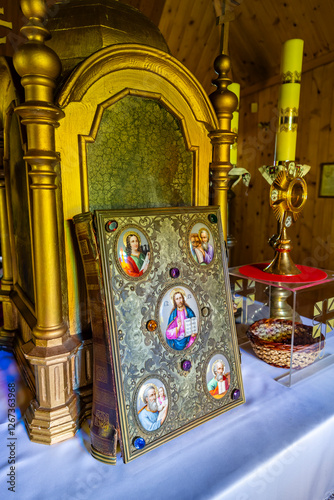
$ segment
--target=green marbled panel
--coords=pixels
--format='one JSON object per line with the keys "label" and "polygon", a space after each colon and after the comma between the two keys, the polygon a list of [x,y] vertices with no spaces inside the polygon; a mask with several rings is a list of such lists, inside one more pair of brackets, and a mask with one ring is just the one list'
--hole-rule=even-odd
{"label": "green marbled panel", "polygon": [[192,204],[193,168],[193,154],[186,147],[178,120],[156,101],[132,96],[127,96],[104,111],[95,142],[87,144],[87,154],[89,197],[89,209],[122,208],[181,206],[188,206]]}

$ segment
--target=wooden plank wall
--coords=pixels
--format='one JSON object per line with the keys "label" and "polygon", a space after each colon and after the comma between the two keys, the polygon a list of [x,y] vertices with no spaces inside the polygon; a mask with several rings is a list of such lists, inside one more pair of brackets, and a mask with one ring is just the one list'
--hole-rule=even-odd
{"label": "wooden plank wall", "polygon": [[[308,70],[302,75],[296,158],[297,163],[310,165],[311,169],[305,178],[308,185],[308,199],[301,216],[288,232],[293,244],[292,258],[295,263],[320,267],[334,270],[334,198],[319,198],[320,164],[334,162],[334,62]],[[230,262],[232,266],[269,260],[273,257],[273,252],[267,243],[268,238],[276,232],[276,221],[273,213],[269,206],[269,185],[262,177],[258,169],[261,165],[270,165],[273,161],[279,85],[277,84],[241,96],[238,150],[238,166],[246,168],[252,175],[251,183],[248,189],[240,183],[233,189],[236,195],[230,205],[230,232],[239,241],[231,251]],[[251,103],[257,103],[258,112],[251,113]]]}
{"label": "wooden plank wall", "polygon": [[12,57],[19,43],[20,43],[24,40],[20,33],[20,27],[25,23],[24,17],[19,7],[19,3],[16,1],[11,1],[5,0],[0,2],[0,56],[8,56]]}

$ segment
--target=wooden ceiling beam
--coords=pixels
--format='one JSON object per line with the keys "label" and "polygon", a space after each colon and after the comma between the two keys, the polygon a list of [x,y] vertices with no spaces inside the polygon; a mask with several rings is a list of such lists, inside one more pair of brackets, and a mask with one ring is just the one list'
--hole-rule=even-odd
{"label": "wooden ceiling beam", "polygon": [[[321,56],[305,62],[303,66],[302,74],[306,73],[315,69],[326,65],[334,62],[334,50]],[[241,96],[244,97],[253,93],[255,93],[262,89],[267,88],[280,83],[280,76],[279,74],[267,79],[245,88],[241,89]],[[303,75],[302,77],[301,84],[303,83]]]}

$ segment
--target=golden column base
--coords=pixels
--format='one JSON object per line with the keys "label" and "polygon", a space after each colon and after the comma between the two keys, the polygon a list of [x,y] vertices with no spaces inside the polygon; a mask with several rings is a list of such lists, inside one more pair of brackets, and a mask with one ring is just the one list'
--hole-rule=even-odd
{"label": "golden column base", "polygon": [[73,396],[67,404],[61,407],[47,411],[39,406],[36,400],[33,400],[30,404],[24,415],[24,421],[31,441],[41,444],[46,444],[51,445],[68,439],[74,436],[77,432],[78,428],[75,422],[77,421],[77,402],[75,397]]}
{"label": "golden column base", "polygon": [[73,390],[74,380],[74,364],[75,356],[80,345],[79,341],[70,337],[63,343],[50,347],[41,346],[30,341],[21,347],[25,357],[29,360],[35,371],[36,391],[36,399],[31,402],[24,415],[24,419],[30,439],[35,442],[45,444],[52,444],[63,441],[75,435],[79,425],[79,412],[78,397]]}

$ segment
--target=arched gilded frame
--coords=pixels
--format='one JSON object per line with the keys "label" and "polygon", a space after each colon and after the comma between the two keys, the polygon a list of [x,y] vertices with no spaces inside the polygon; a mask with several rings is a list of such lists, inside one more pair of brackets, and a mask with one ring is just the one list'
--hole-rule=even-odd
{"label": "arched gilded frame", "polygon": [[[212,159],[212,147],[207,133],[217,128],[218,124],[214,110],[204,90],[191,73],[178,61],[170,55],[160,50],[135,44],[128,44],[108,47],[99,51],[80,64],[63,86],[58,96],[57,103],[65,112],[65,117],[56,133],[56,137],[61,153],[62,145],[74,140],[74,133],[79,139],[78,154],[72,153],[70,170],[74,171],[74,167],[76,160],[80,166],[80,203],[82,212],[89,209],[87,181],[87,165],[86,144],[95,140],[104,111],[126,97],[131,96],[154,100],[166,109],[179,122],[187,149],[193,152],[193,188],[192,205],[208,205],[209,164]],[[74,192],[69,198],[77,205],[79,201],[77,188],[73,184],[73,174],[70,180],[66,178],[65,164],[67,155],[62,153],[63,186],[69,185],[68,192]],[[65,217],[71,217],[81,210],[71,210],[71,204],[65,200],[64,207]]]}

